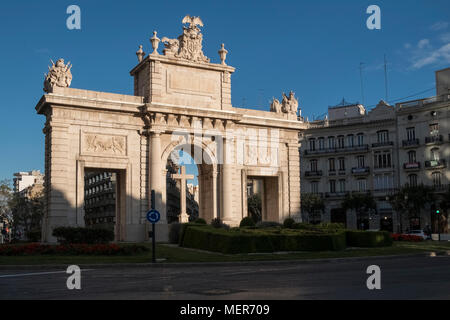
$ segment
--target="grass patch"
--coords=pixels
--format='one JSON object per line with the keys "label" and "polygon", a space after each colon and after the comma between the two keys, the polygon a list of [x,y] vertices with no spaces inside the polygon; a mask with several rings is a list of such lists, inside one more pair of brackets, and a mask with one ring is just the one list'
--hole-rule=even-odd
{"label": "grass patch", "polygon": [[[166,263],[211,262],[230,262],[253,261],[293,260],[314,259],[381,256],[421,253],[432,251],[441,252],[446,251],[450,251],[450,242],[442,242],[426,241],[421,243],[394,242],[393,247],[363,248],[353,248],[340,251],[302,252],[289,253],[241,254],[227,255],[216,253],[205,252],[161,244],[157,244],[157,259],[164,258]],[[150,263],[152,255],[151,251],[148,252],[129,256],[17,256],[0,256],[0,265],[45,265],[60,264],[64,265],[75,264],[81,265],[86,264],[104,264],[127,263]],[[145,243],[144,245],[151,249],[151,244]]]}

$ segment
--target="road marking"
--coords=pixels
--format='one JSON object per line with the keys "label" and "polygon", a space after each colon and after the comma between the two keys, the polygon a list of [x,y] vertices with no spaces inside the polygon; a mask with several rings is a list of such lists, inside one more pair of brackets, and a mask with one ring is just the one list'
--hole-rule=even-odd
{"label": "road marking", "polygon": [[[0,278],[5,278],[20,277],[31,276],[44,275],[66,273],[66,271],[55,271],[53,272],[49,272],[31,273],[16,274],[4,275],[0,275]],[[94,269],[84,269],[80,271],[89,271]]]}

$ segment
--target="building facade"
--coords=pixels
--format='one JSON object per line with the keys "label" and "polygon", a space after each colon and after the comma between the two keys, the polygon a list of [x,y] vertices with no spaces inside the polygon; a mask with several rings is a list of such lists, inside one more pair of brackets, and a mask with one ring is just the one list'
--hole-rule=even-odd
{"label": "building facade", "polygon": [[14,173],[13,186],[14,184],[13,189],[15,193],[19,193],[30,187],[34,185],[38,185],[43,186],[44,182],[44,174],[40,174],[40,170],[33,170],[31,171]]}
{"label": "building facade", "polygon": [[[329,108],[328,115],[324,120],[309,122],[308,127],[300,136],[302,160],[301,165],[301,173],[302,193],[315,193],[324,199],[325,209],[321,214],[321,221],[338,222],[346,224],[348,228],[379,229],[397,232],[401,229],[421,229],[434,224],[433,208],[428,208],[415,217],[400,215],[392,209],[390,198],[403,186],[416,186],[421,184],[433,187],[436,198],[442,197],[448,189],[450,178],[448,163],[450,159],[450,94],[448,87],[449,69],[437,71],[437,96],[429,98],[404,102],[391,106],[382,100],[374,109],[367,111],[362,105],[346,103]],[[342,202],[347,193],[370,193],[377,202],[377,212],[360,217],[350,210],[346,212],[342,209]],[[302,212],[303,220],[311,221],[310,213]],[[444,220],[449,221],[445,215]]]}

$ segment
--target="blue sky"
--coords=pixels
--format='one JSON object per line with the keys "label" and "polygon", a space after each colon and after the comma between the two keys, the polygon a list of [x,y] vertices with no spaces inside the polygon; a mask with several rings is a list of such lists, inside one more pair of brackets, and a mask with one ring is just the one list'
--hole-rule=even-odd
{"label": "blue sky", "polygon": [[[142,43],[146,52],[150,52],[149,38],[156,29],[159,37],[175,38],[181,33],[181,19],[187,14],[200,16],[204,23],[204,52],[214,62],[220,61],[217,52],[222,41],[229,52],[227,63],[237,68],[232,78],[232,101],[234,106],[268,110],[270,98],[281,97],[282,92],[295,91],[304,115],[311,119],[325,113],[328,106],[338,104],[343,97],[352,102],[362,102],[360,86],[359,63],[364,62],[363,72],[365,104],[370,106],[385,98],[383,62],[383,54],[387,55],[389,92],[387,97],[390,101],[420,92],[425,92],[409,99],[434,96],[434,70],[450,66],[450,2],[446,0],[420,1],[212,1],[59,1],[2,1],[0,5],[0,67],[1,109],[0,126],[1,142],[0,179],[12,178],[13,172],[36,169],[43,171],[44,163],[44,117],[36,114],[34,108],[43,93],[42,82],[50,59],[56,60],[61,57],[73,64],[73,76],[72,87],[133,95],[133,81],[128,72],[136,65],[135,52]],[[67,30],[66,25],[66,9],[71,3],[81,7],[81,30]],[[367,30],[366,25],[366,8],[374,3],[381,8],[381,30]]]}

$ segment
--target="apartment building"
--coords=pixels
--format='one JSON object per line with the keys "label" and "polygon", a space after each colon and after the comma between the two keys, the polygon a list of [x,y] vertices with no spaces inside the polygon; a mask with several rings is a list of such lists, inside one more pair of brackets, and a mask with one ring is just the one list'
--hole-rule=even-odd
{"label": "apartment building", "polygon": [[[433,186],[437,197],[441,196],[447,191],[450,180],[450,171],[447,166],[450,159],[450,112],[449,69],[436,71],[437,95],[430,98],[403,102],[392,106],[382,101],[374,108],[368,111],[360,104],[342,103],[337,106],[329,107],[327,116],[324,120],[308,122],[308,128],[301,136],[301,193],[313,193],[323,197],[325,204],[325,210],[318,220],[316,213],[314,220],[345,223],[349,228],[376,229],[398,231],[399,225],[404,229],[415,229],[433,225],[433,208],[423,211],[419,217],[403,217],[402,222],[390,205],[389,199],[401,186],[422,184]],[[361,218],[352,212],[343,212],[342,201],[348,192],[369,192],[376,199],[377,211]],[[304,221],[312,220],[304,211],[302,217]]]}

